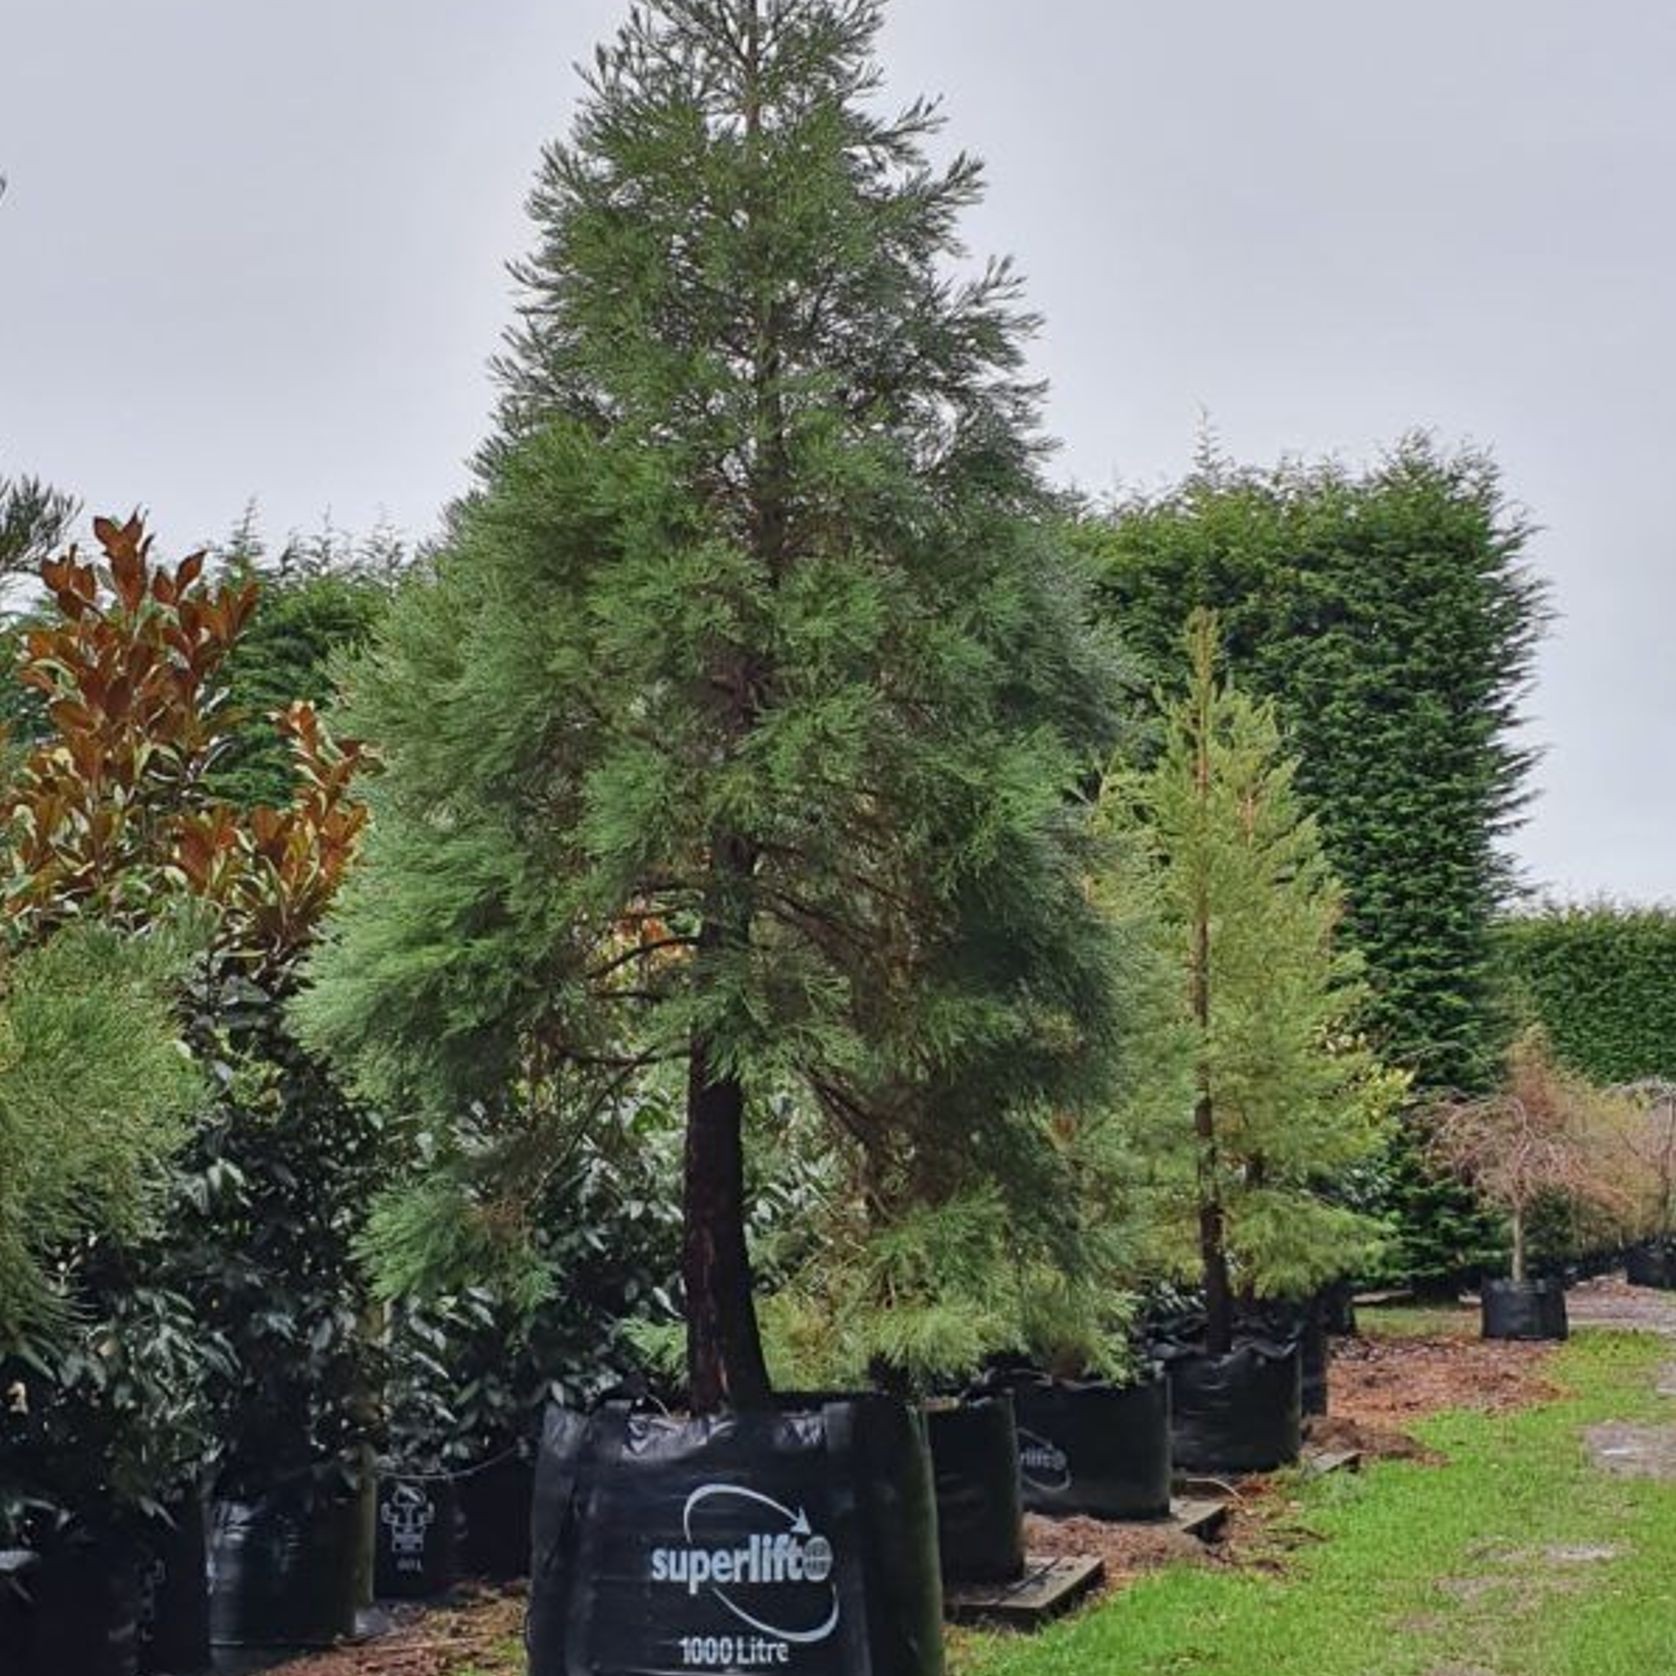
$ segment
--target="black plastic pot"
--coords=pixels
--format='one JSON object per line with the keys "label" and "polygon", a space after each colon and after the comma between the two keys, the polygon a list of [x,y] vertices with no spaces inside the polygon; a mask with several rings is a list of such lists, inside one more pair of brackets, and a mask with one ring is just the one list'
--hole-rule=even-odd
{"label": "black plastic pot", "polygon": [[207,1510],[203,1496],[194,1489],[171,1505],[164,1516],[150,1521],[146,1530],[139,1627],[140,1642],[139,1665],[143,1676],[197,1676],[210,1667],[211,1658],[207,1539]]}
{"label": "black plastic pot", "polygon": [[1317,1301],[1319,1318],[1323,1329],[1329,1337],[1354,1337],[1358,1331],[1355,1308],[1355,1285],[1347,1279],[1331,1283],[1320,1292]]}
{"label": "black plastic pot", "polygon": [[791,1676],[942,1676],[941,1596],[932,1474],[922,1419],[909,1405],[887,1396],[784,1397],[773,1410],[689,1418],[639,1414],[615,1404],[588,1416],[556,1408],[548,1414],[538,1467],[528,1634],[530,1676],[644,1676],[685,1670],[786,1672]]}
{"label": "black plastic pot", "polygon": [[139,1665],[139,1621],[142,1553],[133,1535],[125,1531],[90,1536],[74,1532],[39,1556],[39,1563],[21,1579],[23,1599],[14,1599],[13,1612],[23,1649],[19,1676],[137,1676]]}
{"label": "black plastic pot", "polygon": [[493,1582],[506,1582],[528,1577],[531,1570],[531,1523],[535,1473],[534,1458],[520,1450],[512,1450],[459,1474],[454,1485],[461,1527],[457,1555],[458,1575]]}
{"label": "black plastic pot", "polygon": [[1676,1290],[1676,1246],[1665,1242],[1649,1242],[1629,1249],[1625,1255],[1625,1265],[1627,1278],[1631,1284],[1663,1290]]}
{"label": "black plastic pot", "polygon": [[1569,1336],[1564,1283],[1554,1278],[1518,1280],[1502,1279],[1485,1281],[1481,1287],[1482,1335],[1485,1339],[1510,1340],[1564,1340]]}
{"label": "black plastic pot", "polygon": [[358,1571],[362,1552],[361,1502],[353,1496],[322,1497],[305,1483],[276,1490],[254,1501],[221,1500],[212,1504],[210,1537],[211,1639],[217,1647],[306,1648],[329,1646],[355,1633]]}
{"label": "black plastic pot", "polygon": [[1058,1516],[1082,1515],[1107,1520],[1149,1520],[1169,1515],[1172,1471],[1169,1386],[1162,1374],[1154,1369],[1146,1380],[1128,1388],[1095,1382],[1053,1381],[1041,1376],[1012,1382],[1019,1434],[1022,1490],[1027,1509]]}
{"label": "black plastic pot", "polygon": [[1329,1403],[1329,1353],[1326,1293],[1304,1300],[1267,1300],[1245,1306],[1240,1313],[1240,1331],[1254,1342],[1296,1343],[1299,1351],[1301,1386],[1301,1413],[1307,1417],[1327,1415]]}
{"label": "black plastic pot", "polygon": [[375,1592],[380,1599],[426,1600],[446,1593],[457,1580],[459,1513],[455,1482],[446,1476],[427,1475],[410,1477],[390,1476],[379,1479],[375,1547]]}
{"label": "black plastic pot", "polygon": [[1227,1355],[1212,1356],[1197,1348],[1172,1347],[1169,1356],[1174,1464],[1179,1473],[1214,1476],[1270,1471],[1297,1462],[1301,1453],[1302,1365],[1298,1344],[1254,1339],[1241,1344]]}
{"label": "black plastic pot", "polygon": [[32,1661],[33,1606],[29,1586],[30,1580],[39,1563],[38,1556],[27,1550],[0,1550],[0,1673],[25,1672]]}
{"label": "black plastic pot", "polygon": [[956,1405],[928,1408],[925,1419],[934,1475],[938,1541],[942,1575],[946,1581],[981,1583],[1012,1581],[1023,1573],[1025,1559],[1018,1437],[1012,1397],[1005,1392],[973,1396]]}

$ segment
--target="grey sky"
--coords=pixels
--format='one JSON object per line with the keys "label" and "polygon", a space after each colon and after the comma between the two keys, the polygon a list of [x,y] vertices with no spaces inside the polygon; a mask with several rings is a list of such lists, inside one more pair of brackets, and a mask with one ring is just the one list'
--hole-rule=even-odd
{"label": "grey sky", "polygon": [[[1238,458],[1335,450],[1355,459],[1415,423],[1495,446],[1514,490],[1546,528],[1535,554],[1563,611],[1532,708],[1544,793],[1518,849],[1532,877],[1570,891],[1675,896],[1676,765],[1670,745],[1676,666],[1664,650],[1676,589],[1668,556],[1676,370],[1670,182],[1676,175],[1676,9],[1661,0],[1283,0],[1164,4],[1152,0],[897,0],[886,42],[893,88],[946,93],[953,139],[988,158],[993,191],[970,230],[976,249],[1014,252],[1049,323],[1039,346],[1064,473],[1090,487],[1155,482],[1184,468],[1201,406]],[[527,243],[521,205],[540,143],[564,127],[576,87],[570,67],[618,18],[626,0],[0,0],[0,164],[12,187],[0,210],[0,465],[41,471],[101,509],[147,504],[171,543],[222,533],[254,494],[271,529],[389,519],[419,533],[458,486],[490,401],[484,364],[510,311],[503,262]]]}

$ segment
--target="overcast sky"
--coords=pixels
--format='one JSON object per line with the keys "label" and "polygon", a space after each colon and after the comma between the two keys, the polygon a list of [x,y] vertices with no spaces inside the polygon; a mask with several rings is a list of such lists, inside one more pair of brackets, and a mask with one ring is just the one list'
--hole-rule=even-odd
{"label": "overcast sky", "polygon": [[[885,44],[893,89],[945,93],[953,139],[989,160],[992,193],[969,229],[976,249],[1013,252],[1048,323],[1038,348],[1064,475],[1090,488],[1156,483],[1185,469],[1201,409],[1237,458],[1334,451],[1357,461],[1414,424],[1494,446],[1513,491],[1545,529],[1534,551],[1561,613],[1531,706],[1543,794],[1517,847],[1531,880],[1571,893],[1676,896],[1675,663],[1667,653],[1676,408],[1676,236],[1670,183],[1676,178],[1676,7],[1663,0],[1202,0],[896,0]],[[510,312],[504,263],[528,242],[521,206],[541,142],[564,128],[577,86],[571,67],[618,18],[627,0],[0,0],[0,306],[0,470],[38,470],[103,510],[146,504],[171,543],[223,533],[253,495],[269,528],[390,521],[421,535],[460,484],[491,401],[484,365]]]}

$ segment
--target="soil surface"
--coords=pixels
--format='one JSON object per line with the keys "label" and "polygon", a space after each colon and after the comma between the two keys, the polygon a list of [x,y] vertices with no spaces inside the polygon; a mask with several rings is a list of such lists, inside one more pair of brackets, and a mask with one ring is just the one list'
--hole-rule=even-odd
{"label": "soil surface", "polygon": [[1174,1564],[1216,1565],[1229,1563],[1229,1554],[1222,1545],[1204,1543],[1167,1521],[1140,1523],[1113,1523],[1085,1517],[1055,1518],[1026,1515],[1026,1550],[1032,1555],[1051,1557],[1100,1557],[1105,1563],[1104,1589],[1109,1592],[1146,1573]]}
{"label": "soil surface", "polygon": [[1557,1395],[1543,1373],[1552,1352],[1548,1345],[1481,1340],[1476,1317],[1462,1313],[1460,1333],[1409,1337],[1361,1337],[1333,1342],[1329,1384],[1332,1418],[1380,1432],[1446,1409],[1467,1408],[1500,1413]]}

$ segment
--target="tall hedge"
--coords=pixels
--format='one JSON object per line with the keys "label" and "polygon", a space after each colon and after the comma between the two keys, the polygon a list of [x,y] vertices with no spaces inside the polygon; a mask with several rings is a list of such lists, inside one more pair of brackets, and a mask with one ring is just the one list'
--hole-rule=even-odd
{"label": "tall hedge", "polygon": [[1676,1078],[1676,907],[1641,907],[1601,901],[1587,904],[1553,905],[1508,919],[1497,928],[1497,941],[1515,1004],[1544,1024],[1558,1054],[1572,1067],[1599,1082],[1616,1083],[1655,1077]]}
{"label": "tall hedge", "polygon": [[[1250,691],[1273,699],[1300,765],[1299,787],[1319,818],[1329,860],[1346,888],[1348,928],[1366,958],[1372,991],[1367,1021],[1388,1059],[1414,1072],[1419,1088],[1479,1090],[1493,1077],[1505,1034],[1497,1015],[1492,926],[1512,884],[1500,839],[1518,821],[1532,759],[1515,724],[1545,616],[1543,589],[1522,561],[1531,526],[1506,500],[1495,461],[1479,451],[1450,452],[1415,434],[1364,473],[1328,461],[1243,469],[1207,455],[1180,486],[1119,504],[1089,530],[1110,615],[1163,683],[1176,680],[1173,653],[1193,608],[1214,608],[1223,623],[1231,675]],[[1404,1235],[1399,1265],[1411,1279],[1442,1279],[1487,1258],[1492,1235],[1460,1192],[1427,1176],[1412,1146],[1398,1144],[1391,1195]]]}

